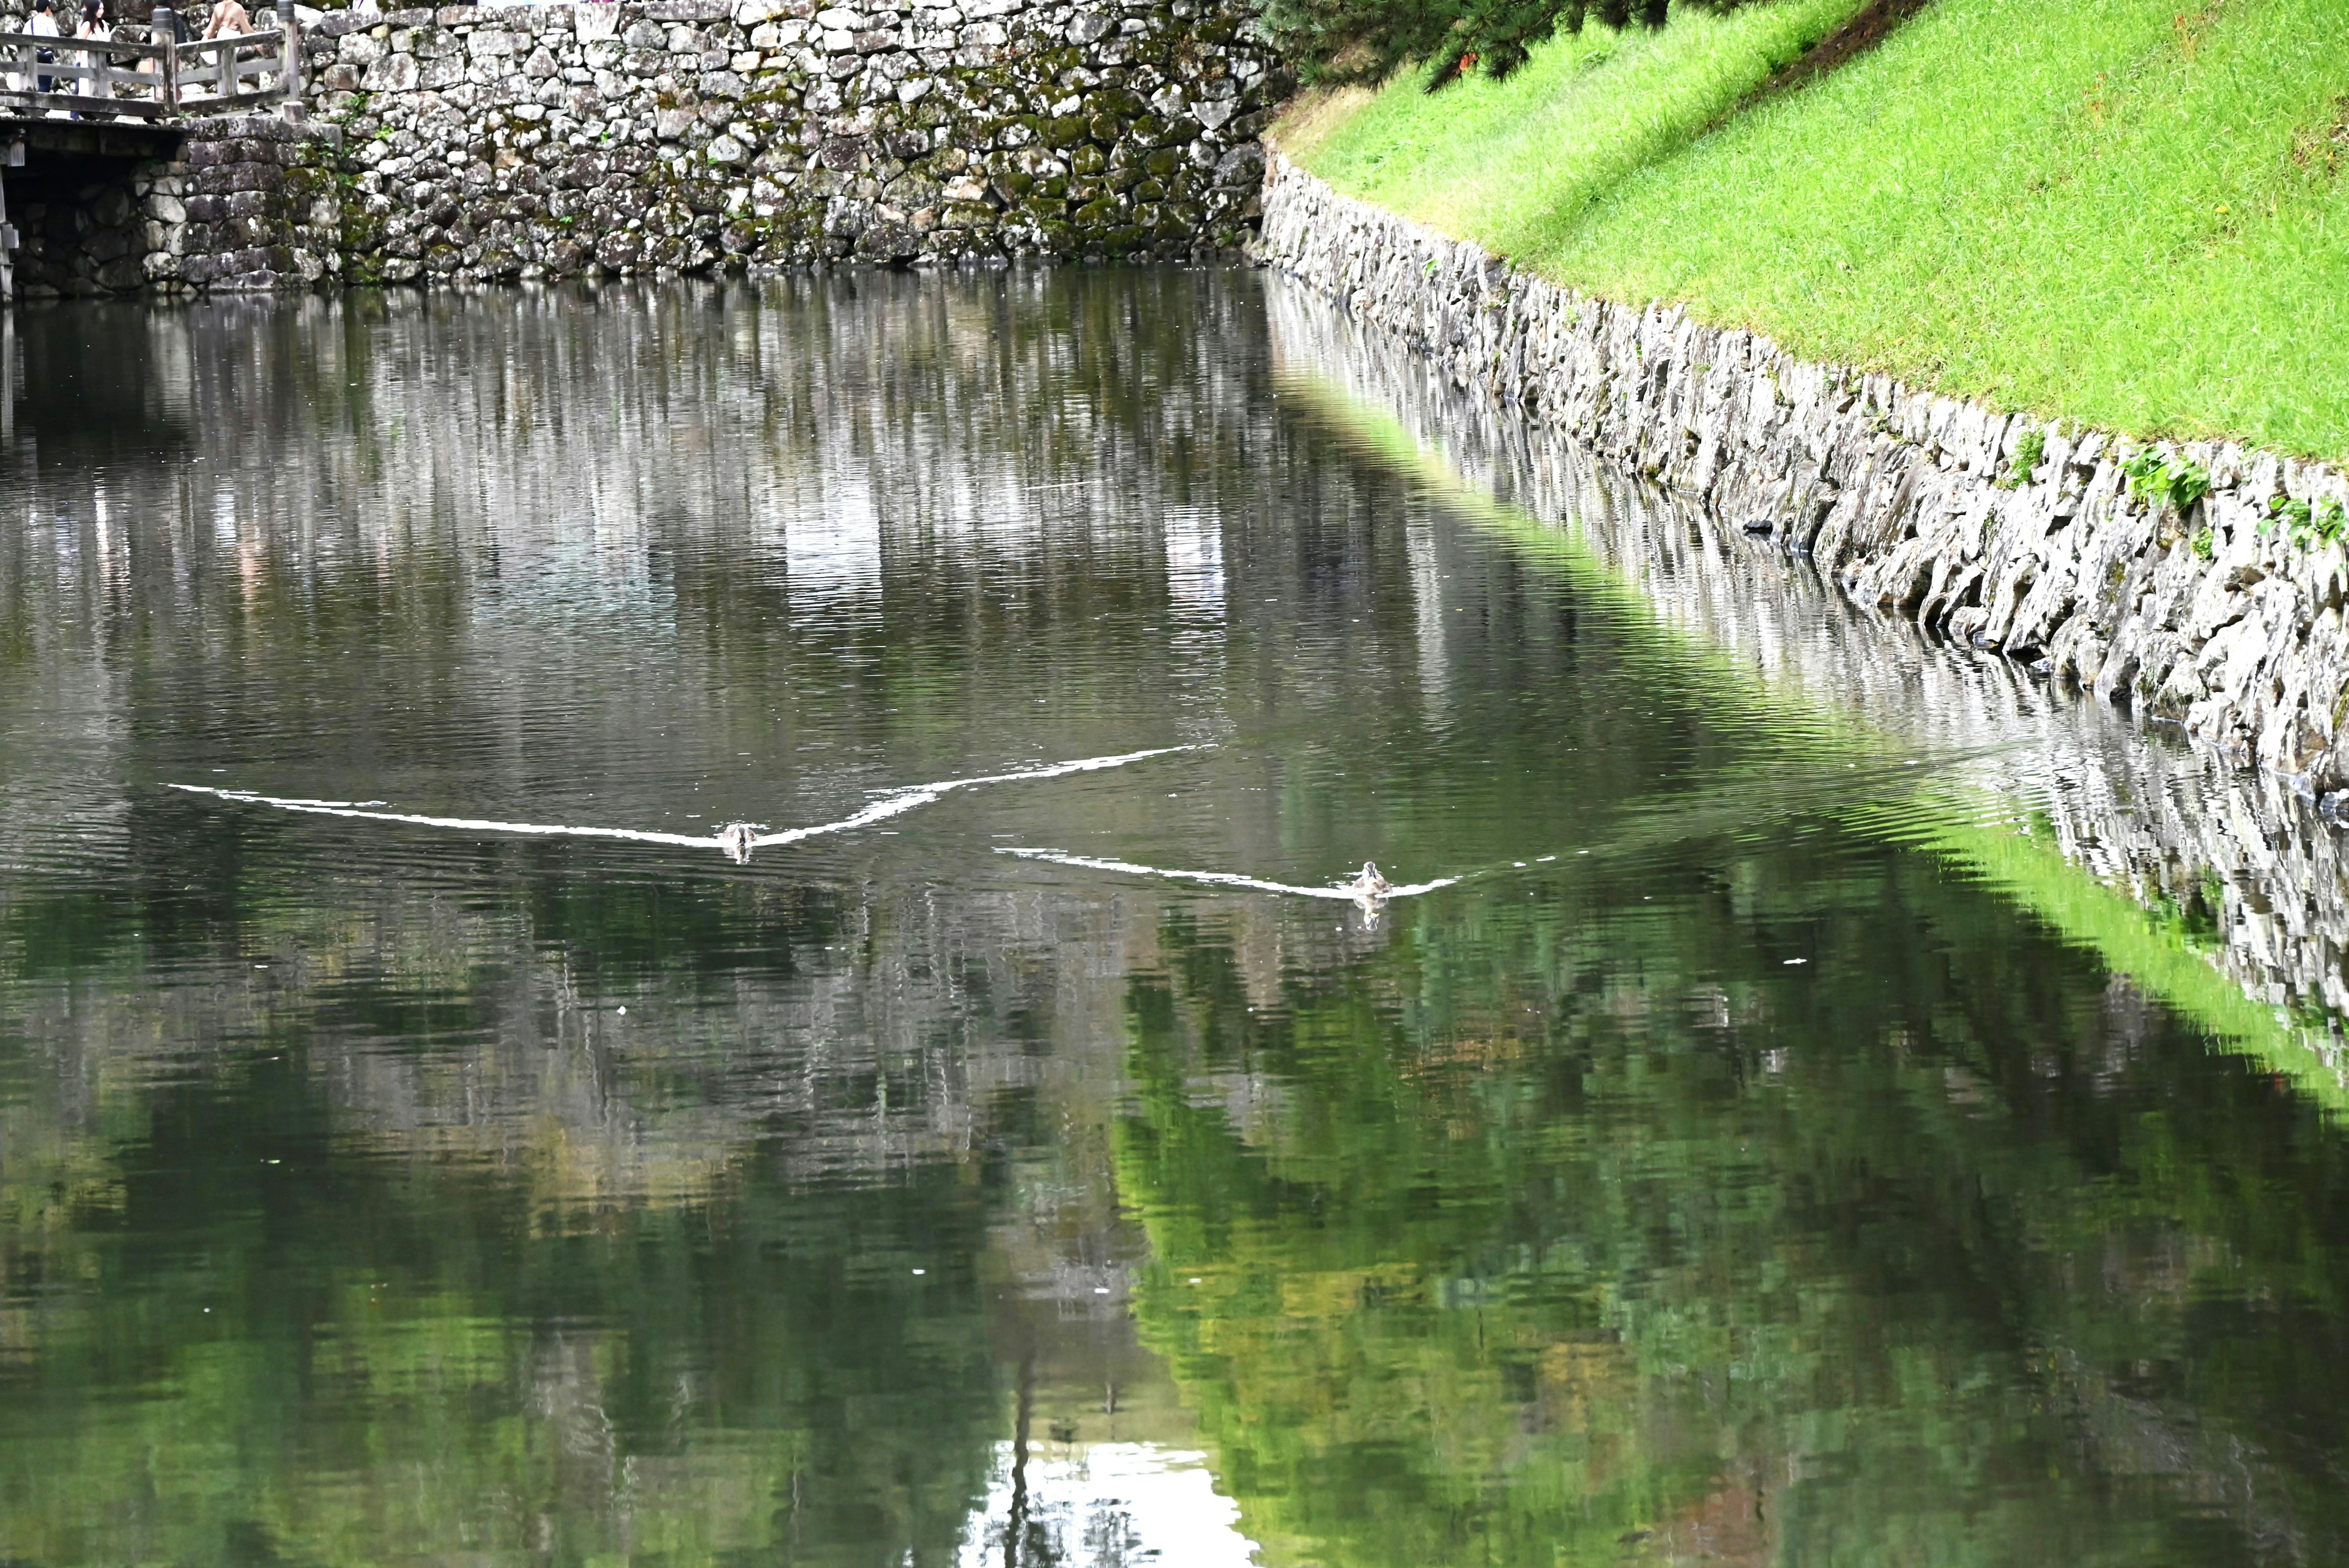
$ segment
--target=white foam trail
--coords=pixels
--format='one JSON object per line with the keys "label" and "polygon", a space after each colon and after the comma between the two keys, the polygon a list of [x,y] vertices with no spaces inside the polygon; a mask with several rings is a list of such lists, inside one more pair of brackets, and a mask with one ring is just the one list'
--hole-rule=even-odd
{"label": "white foam trail", "polygon": [[164,788],[210,796],[235,803],[261,805],[291,811],[469,831],[531,836],[591,837],[703,848],[717,842],[713,837],[569,825],[525,823],[477,819],[441,817],[365,809],[352,802],[269,797],[252,792],[187,784],[167,783]]}
{"label": "white foam trail", "polygon": [[[614,840],[701,849],[717,848],[733,852],[726,827],[702,836],[636,830],[436,816],[370,809],[379,803],[270,797],[252,791],[171,782],[163,787],[242,804],[260,805],[290,811],[482,833]],[[1012,772],[902,787],[886,792],[862,810],[840,820],[750,836],[750,847],[786,844],[819,836],[849,831],[933,802],[953,790],[978,786],[1041,779],[1122,766],[1161,756],[1212,748],[1214,743],[1200,743],[1057,763]]]}
{"label": "white foam trail", "polygon": [[1062,762],[1014,772],[905,787],[888,792],[851,817],[835,822],[755,836],[750,842],[755,847],[789,843],[814,836],[847,830],[893,817],[934,801],[953,790],[978,786],[1054,778],[1074,773],[1113,768],[1157,757],[1193,750],[1213,748],[1214,743],[1201,743]]}
{"label": "white foam trail", "polygon": [[1423,883],[1391,886],[1379,894],[1367,896],[1351,885],[1309,886],[1285,883],[1232,873],[1162,868],[1119,861],[1075,855],[1048,849],[998,846],[995,852],[1070,866],[1158,878],[1172,879],[1368,904],[1423,894],[1460,882],[1463,877],[1442,878]]}

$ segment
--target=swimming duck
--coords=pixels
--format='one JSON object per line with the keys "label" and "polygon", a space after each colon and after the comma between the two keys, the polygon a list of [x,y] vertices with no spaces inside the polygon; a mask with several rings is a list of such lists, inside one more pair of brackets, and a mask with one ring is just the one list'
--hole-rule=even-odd
{"label": "swimming duck", "polygon": [[759,825],[735,821],[718,830],[717,838],[721,848],[736,864],[747,863],[754,846]]}
{"label": "swimming duck", "polygon": [[1392,891],[1392,885],[1381,872],[1375,862],[1366,861],[1358,875],[1343,886],[1353,897],[1366,904],[1373,904],[1386,898]]}

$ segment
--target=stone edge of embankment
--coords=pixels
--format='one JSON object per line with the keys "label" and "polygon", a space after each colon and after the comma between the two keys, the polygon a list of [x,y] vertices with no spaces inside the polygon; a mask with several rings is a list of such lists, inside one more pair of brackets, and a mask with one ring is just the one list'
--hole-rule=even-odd
{"label": "stone edge of embankment", "polygon": [[[1725,525],[1769,534],[1859,602],[1904,614],[1935,633],[1993,649],[2279,775],[2335,815],[2349,815],[2349,759],[2335,744],[2349,716],[2349,540],[2296,544],[2270,511],[2273,499],[2349,505],[2349,480],[2336,469],[2221,441],[2154,444],[2208,470],[2209,493],[2184,510],[2134,495],[2125,468],[2147,443],[1908,387],[1893,377],[1799,359],[1755,332],[1704,325],[1678,306],[1618,304],[1537,277],[1483,250],[1346,195],[1268,148],[1258,260],[1335,299],[1353,317],[1393,330],[1450,376],[1702,502]],[[2044,455],[2026,478],[2013,470],[2033,431]]]}

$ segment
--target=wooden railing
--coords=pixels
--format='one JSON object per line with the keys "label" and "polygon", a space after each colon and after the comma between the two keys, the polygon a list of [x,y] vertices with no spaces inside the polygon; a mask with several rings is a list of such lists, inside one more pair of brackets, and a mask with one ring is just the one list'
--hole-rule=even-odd
{"label": "wooden railing", "polygon": [[299,100],[298,76],[299,45],[293,28],[280,31],[232,36],[178,45],[175,65],[175,101],[197,112],[212,112],[274,102]]}
{"label": "wooden railing", "polygon": [[18,112],[65,112],[155,118],[171,112],[173,98],[168,89],[172,44],[153,42],[140,44],[10,33],[0,36],[0,105]]}
{"label": "wooden railing", "polygon": [[282,11],[279,29],[176,44],[171,11],[157,7],[148,43],[0,32],[0,113],[40,115],[62,112],[84,118],[121,117],[152,120],[185,114],[208,114],[282,103],[299,106],[299,27]]}

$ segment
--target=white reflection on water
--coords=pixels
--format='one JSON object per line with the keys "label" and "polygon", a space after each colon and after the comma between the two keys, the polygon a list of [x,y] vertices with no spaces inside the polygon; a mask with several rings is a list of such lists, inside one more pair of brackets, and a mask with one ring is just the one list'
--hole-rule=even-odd
{"label": "white reflection on water", "polygon": [[1226,584],[1220,519],[1197,507],[1171,507],[1163,521],[1170,604],[1177,620],[1219,623],[1225,615]]}
{"label": "white reflection on water", "polygon": [[1149,1563],[1192,1568],[1254,1568],[1258,1548],[1240,1532],[1237,1504],[1216,1492],[1205,1454],[1146,1442],[1107,1442],[1081,1447],[1068,1458],[1030,1456],[1019,1467],[1015,1444],[999,1442],[984,1504],[975,1512],[957,1556],[957,1568],[993,1568],[1007,1561],[1007,1533],[1020,1530],[1016,1560],[1023,1563],[1081,1563],[1102,1567]]}

